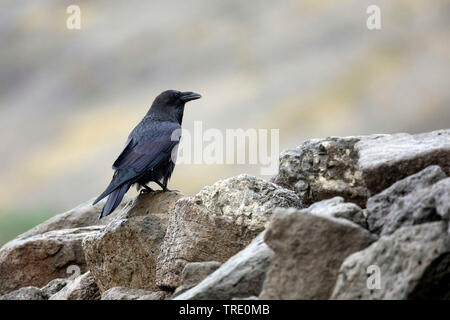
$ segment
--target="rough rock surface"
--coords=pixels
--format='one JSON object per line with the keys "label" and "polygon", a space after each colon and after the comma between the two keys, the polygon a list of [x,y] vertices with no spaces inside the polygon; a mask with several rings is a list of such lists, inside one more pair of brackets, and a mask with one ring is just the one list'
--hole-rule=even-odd
{"label": "rough rock surface", "polygon": [[46,299],[39,288],[31,286],[27,287],[24,287],[4,295],[0,296],[0,300],[44,300]]}
{"label": "rough rock surface", "polygon": [[430,166],[423,170],[402,180],[398,181],[388,188],[380,193],[370,198],[367,203],[367,211],[369,230],[372,232],[383,235],[392,234],[394,231],[402,226],[409,226],[439,220],[449,214],[450,204],[450,180],[439,166]]}
{"label": "rough rock surface", "polygon": [[302,210],[288,209],[277,209],[274,214],[271,223],[266,232],[265,241],[275,252],[274,258],[267,272],[262,292],[260,296],[261,299],[329,299],[338,275],[339,267],[347,256],[370,245],[375,239],[369,232],[356,224],[345,219],[312,214],[306,209]]}
{"label": "rough rock surface", "polygon": [[264,236],[264,232],[257,237],[244,249],[232,257],[219,268],[196,286],[176,297],[175,299],[184,300],[195,300],[204,299],[208,300],[217,299],[223,299],[242,298],[254,295],[259,295],[264,281],[266,272],[274,253],[263,241]]}
{"label": "rough rock surface", "polygon": [[67,268],[71,265],[75,265],[79,267],[82,273],[86,271],[86,265],[83,251],[81,245],[83,239],[87,236],[98,233],[104,227],[98,226],[50,231],[46,233],[24,238],[14,239],[3,246],[0,251],[0,295],[25,286],[33,286],[42,287],[55,278],[62,278],[67,276]]}
{"label": "rough rock surface", "polygon": [[170,213],[174,204],[182,195],[176,192],[154,193],[141,195],[101,232],[85,239],[83,246],[88,266],[102,293],[110,288],[121,286],[140,289],[157,290],[155,283],[156,261],[159,254],[159,248],[165,234]]}
{"label": "rough rock surface", "polygon": [[299,147],[282,152],[280,159],[279,174],[272,179],[277,184],[293,190],[299,195],[303,203],[307,204],[341,195],[346,201],[353,202],[364,208],[368,197],[383,190],[399,180],[417,172],[433,164],[441,166],[444,172],[450,175],[450,129],[415,135],[402,133],[390,135],[379,135],[346,137],[342,138],[336,137],[308,140]]}
{"label": "rough rock surface", "polygon": [[[450,237],[446,229],[446,223],[441,221],[409,227],[404,227],[399,229],[391,235],[382,237],[369,247],[348,257],[340,268],[339,275],[332,297],[334,299],[450,299]],[[371,265],[379,269],[379,287],[375,286],[377,282],[376,278],[369,279],[368,269]],[[372,270],[370,276],[376,276]],[[367,285],[370,280],[370,286]]]}
{"label": "rough rock surface", "polygon": [[220,181],[213,185],[204,188],[194,197],[187,197],[177,202],[169,221],[166,235],[162,244],[157,266],[157,283],[160,288],[167,289],[174,289],[181,284],[181,273],[187,262],[215,261],[224,262],[248,245],[260,232],[264,230],[272,209],[276,207],[302,207],[302,203],[293,191],[285,189],[277,185],[258,178],[247,175],[241,175]]}
{"label": "rough rock surface", "polygon": [[50,297],[49,300],[96,300],[100,299],[100,295],[98,287],[90,273],[91,272],[86,272],[86,273],[77,277],[71,281],[59,291]]}
{"label": "rough rock surface", "polygon": [[181,284],[174,292],[173,296],[178,295],[187,290],[195,286],[210,274],[216,270],[221,266],[221,263],[216,261],[209,261],[205,262],[197,262],[187,263],[182,272],[181,276],[182,280],[181,279]]}
{"label": "rough rock surface", "polygon": [[167,297],[167,293],[162,291],[148,291],[140,289],[133,289],[122,287],[114,287],[104,292],[101,297],[101,300],[162,300]]}
{"label": "rough rock surface", "polygon": [[365,217],[361,208],[355,204],[350,202],[344,202],[344,199],[341,197],[335,197],[330,199],[317,202],[308,207],[308,212],[317,215],[321,215],[325,217],[329,217],[342,218],[349,220],[359,225],[364,228],[367,228],[367,222]]}
{"label": "rough rock surface", "polygon": [[51,298],[50,297],[58,292],[64,288],[71,281],[68,279],[55,279],[51,281],[48,284],[42,288],[41,289],[42,294],[45,299]]}
{"label": "rough rock surface", "polygon": [[105,199],[93,206],[94,198],[84,203],[69,211],[59,214],[36,226],[24,233],[18,236],[18,239],[45,233],[49,231],[82,227],[100,225],[105,225],[115,219],[115,218],[125,206],[129,205],[132,200],[133,199],[125,195],[125,196],[120,204],[114,212],[105,218],[99,219],[99,216],[106,201]]}

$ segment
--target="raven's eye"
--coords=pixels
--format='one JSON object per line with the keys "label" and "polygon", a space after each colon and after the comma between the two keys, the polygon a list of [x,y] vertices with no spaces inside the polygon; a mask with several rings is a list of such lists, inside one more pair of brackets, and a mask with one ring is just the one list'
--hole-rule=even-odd
{"label": "raven's eye", "polygon": [[181,96],[181,92],[175,92],[175,97],[178,98]]}

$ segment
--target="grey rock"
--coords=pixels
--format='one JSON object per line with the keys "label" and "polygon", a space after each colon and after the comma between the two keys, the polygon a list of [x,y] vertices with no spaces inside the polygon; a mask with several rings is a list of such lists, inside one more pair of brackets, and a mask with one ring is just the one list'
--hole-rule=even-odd
{"label": "grey rock", "polygon": [[439,165],[447,175],[450,174],[450,129],[445,129],[422,134],[412,135],[404,133],[389,135],[380,135],[345,137],[331,137],[324,139],[315,139],[306,141],[299,147],[282,152],[280,156],[279,174],[273,178],[273,182],[295,191],[305,205],[337,196],[343,197],[346,201],[355,203],[364,208],[368,197],[382,191],[394,183],[431,165]]}
{"label": "grey rock", "polygon": [[183,270],[181,275],[182,281],[180,286],[174,291],[173,297],[180,294],[185,291],[195,286],[210,274],[216,270],[221,266],[221,263],[216,261],[208,261],[206,262],[197,262],[187,263]]}
{"label": "grey rock", "polygon": [[73,280],[69,282],[59,291],[50,297],[49,300],[96,300],[100,299],[100,295],[98,287],[90,273],[91,272],[86,272],[86,273],[77,277]]}
{"label": "grey rock", "polygon": [[24,287],[4,295],[0,296],[0,300],[44,300],[46,299],[39,288],[30,286],[31,287]]}
{"label": "grey rock", "polygon": [[448,215],[450,199],[450,180],[439,166],[430,166],[419,172],[395,183],[385,190],[369,199],[367,205],[368,226],[370,231],[378,234],[385,235],[392,234],[394,231],[403,226],[410,226],[427,222],[440,220]]}
{"label": "grey rock", "polygon": [[0,250],[0,295],[20,288],[26,286],[33,286],[42,287],[52,280],[58,278],[62,278],[68,276],[68,267],[74,265],[78,267],[81,272],[86,272],[86,264],[84,254],[81,245],[84,238],[90,235],[96,234],[105,227],[100,226],[93,226],[79,228],[50,231],[46,233],[28,237],[15,239],[4,245]]}
{"label": "grey rock", "polygon": [[343,197],[335,197],[330,199],[317,202],[308,207],[307,211],[312,214],[326,216],[330,217],[343,218],[353,222],[359,225],[364,228],[367,228],[367,222],[364,214],[362,209],[358,205],[349,202],[345,203]]}
{"label": "grey rock", "polygon": [[133,289],[122,287],[114,287],[104,292],[101,297],[101,300],[162,300],[166,298],[168,294],[162,291],[150,291],[139,289]]}
{"label": "grey rock", "polygon": [[259,295],[261,290],[267,269],[273,256],[273,251],[263,242],[264,232],[259,235],[244,249],[228,260],[218,269],[193,288],[183,293],[175,298],[177,300],[197,300],[204,299],[208,300],[219,299],[229,299]]}
{"label": "grey rock", "polygon": [[99,216],[106,201],[106,199],[102,200],[94,206],[91,204],[94,202],[95,198],[81,204],[75,208],[63,213],[59,214],[36,226],[24,233],[18,236],[18,238],[24,238],[45,233],[49,231],[100,225],[106,225],[117,217],[122,209],[131,203],[132,198],[126,195],[116,210],[110,215],[99,220]]}
{"label": "grey rock", "polygon": [[396,300],[411,299],[450,299],[450,239],[445,222],[441,221],[400,228],[392,234],[381,238],[369,247],[348,257],[342,265],[339,272],[339,276],[331,299],[392,299]]}
{"label": "grey rock", "polygon": [[214,185],[205,187],[194,197],[188,197],[178,201],[170,218],[167,232],[162,245],[157,265],[157,283],[160,288],[176,289],[181,283],[181,273],[187,262],[213,261],[224,262],[248,245],[266,226],[272,209],[276,207],[304,207],[295,192],[258,178],[247,175],[241,175],[216,182]]}
{"label": "grey rock", "polygon": [[367,230],[352,222],[345,219],[312,214],[306,209],[302,210],[290,209],[277,209],[274,214],[270,225],[266,231],[265,242],[274,250],[275,254],[267,272],[260,298],[265,299],[329,299],[338,275],[339,268],[347,256],[363,249],[370,245],[376,239]]}
{"label": "grey rock", "polygon": [[47,285],[41,288],[42,295],[47,299],[61,290],[71,281],[68,279],[55,279],[51,281],[47,284]]}

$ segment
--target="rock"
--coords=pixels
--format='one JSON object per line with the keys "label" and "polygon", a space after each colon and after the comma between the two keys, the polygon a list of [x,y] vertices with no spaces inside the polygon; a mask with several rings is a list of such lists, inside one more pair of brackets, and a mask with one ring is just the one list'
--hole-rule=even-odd
{"label": "rock", "polygon": [[100,299],[100,295],[98,287],[95,282],[93,277],[90,274],[90,272],[86,272],[86,273],[77,277],[71,281],[59,291],[50,297],[49,300],[96,300]]}
{"label": "rock", "polygon": [[42,288],[41,289],[42,295],[43,295],[45,299],[47,299],[61,290],[71,281],[67,279],[55,279],[51,281],[48,284]]}
{"label": "rock", "polygon": [[218,269],[193,288],[183,293],[175,298],[177,300],[198,300],[202,299],[211,300],[215,299],[226,300],[235,298],[259,295],[265,278],[266,271],[273,256],[273,251],[263,242],[264,232],[259,235],[244,249],[232,257],[227,261]]}
{"label": "rock", "polygon": [[101,225],[105,225],[112,221],[119,215],[121,210],[127,205],[129,205],[132,199],[131,197],[125,195],[125,196],[121,203],[114,212],[105,218],[99,219],[99,216],[106,201],[105,199],[93,206],[94,198],[80,205],[75,208],[64,213],[58,214],[44,222],[36,226],[24,233],[18,236],[18,238],[25,238],[27,237],[45,233],[49,231],[65,229],[69,229],[90,226]]}
{"label": "rock", "polygon": [[[331,299],[428,299],[450,299],[450,237],[446,230],[446,223],[442,221],[401,228],[392,234],[381,238],[369,247],[348,257],[340,268],[339,276]],[[378,273],[379,277],[379,287],[376,287]],[[374,271],[368,270],[370,266]]]}
{"label": "rock", "polygon": [[221,266],[221,263],[216,261],[209,261],[205,262],[197,262],[187,263],[182,272],[181,276],[182,280],[181,279],[181,284],[175,291],[173,296],[178,295],[187,290],[195,286],[210,274],[216,270]]}
{"label": "rock", "polygon": [[170,213],[175,202],[184,195],[174,192],[154,193],[141,195],[101,232],[85,239],[83,247],[89,269],[102,292],[114,287],[122,286],[130,288],[157,290],[155,283],[156,261],[159,254],[159,248],[165,234]]}
{"label": "rock", "polygon": [[216,182],[214,185],[203,188],[195,197],[188,197],[181,199],[176,203],[168,224],[167,233],[161,246],[161,250],[157,265],[157,285],[163,289],[173,290],[181,284],[181,273],[187,262],[213,261],[224,262],[248,245],[260,232],[264,230],[272,209],[276,207],[302,207],[302,203],[293,191],[282,188],[277,185],[249,175],[242,175]]}
{"label": "rock", "polygon": [[31,287],[24,287],[4,295],[0,296],[0,300],[45,300],[45,298],[42,294],[41,290],[39,288],[30,286]]}
{"label": "rock", "polygon": [[343,218],[351,221],[359,225],[364,228],[367,228],[367,222],[365,217],[361,208],[355,204],[350,202],[344,203],[344,199],[341,197],[335,197],[330,199],[317,202],[313,204],[308,208],[308,212],[317,215],[321,215],[326,217],[330,217]]}
{"label": "rock", "polygon": [[367,203],[368,226],[370,231],[378,234],[385,235],[392,234],[394,231],[403,226],[410,226],[427,222],[440,220],[449,212],[450,194],[450,180],[439,166],[430,166],[423,170],[402,180],[398,181],[388,188],[380,193],[370,198]]}
{"label": "rock", "polygon": [[359,155],[358,164],[363,175],[364,181],[371,194],[375,194],[385,189],[397,181],[418,172],[431,165],[439,165],[447,175],[450,175],[450,129],[445,129],[426,133],[413,135],[405,133],[401,133],[390,135],[384,135],[374,139],[362,139],[357,143],[355,147]]}
{"label": "rock", "polygon": [[123,287],[114,287],[104,292],[101,297],[101,300],[161,300],[166,299],[167,293],[162,291],[148,291],[140,289],[131,289]]}
{"label": "rock", "polygon": [[280,156],[279,174],[273,178],[273,182],[295,191],[305,205],[337,196],[343,197],[346,201],[353,202],[364,208],[368,197],[385,189],[397,181],[417,172],[431,165],[439,165],[447,175],[450,174],[450,129],[446,129],[423,134],[413,135],[402,133],[390,135],[379,135],[348,137],[341,138],[337,137],[308,140],[296,149],[286,150]]}
{"label": "rock", "polygon": [[338,275],[339,267],[347,256],[368,246],[375,240],[374,236],[356,224],[345,219],[312,214],[308,209],[301,210],[289,209],[277,209],[274,214],[271,223],[266,232],[265,241],[275,252],[272,262],[269,266],[260,299],[329,299]]}
{"label": "rock", "polygon": [[0,251],[0,295],[18,289],[25,286],[31,286],[42,287],[52,280],[58,278],[66,277],[68,268],[71,264],[77,266],[82,272],[86,272],[86,265],[84,255],[81,246],[82,240],[87,236],[98,233],[104,227],[98,226],[93,226],[71,229],[50,231],[46,233],[24,238],[14,239],[3,246]]}

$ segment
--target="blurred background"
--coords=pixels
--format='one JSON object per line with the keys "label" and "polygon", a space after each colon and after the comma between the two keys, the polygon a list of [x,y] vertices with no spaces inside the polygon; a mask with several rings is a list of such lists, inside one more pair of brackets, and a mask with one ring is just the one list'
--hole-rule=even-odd
{"label": "blurred background", "polygon": [[[165,89],[191,90],[201,93],[203,98],[187,105],[183,125],[191,131],[195,120],[203,120],[203,128],[280,128],[280,149],[298,146],[306,139],[334,135],[353,135],[401,132],[415,133],[450,127],[450,1],[398,0],[394,1],[330,0],[283,1],[263,0],[151,1],[129,0],[125,1],[1,0],[0,7],[0,244],[53,215],[71,208],[101,193],[110,181],[112,163],[122,148],[128,134],[147,111],[155,96]],[[222,178],[245,172],[258,176],[260,167],[241,165],[180,165],[175,170],[169,187],[193,195],[203,186]],[[370,31],[366,28],[367,7],[373,4],[381,6],[382,29]],[[81,7],[81,30],[68,30],[66,9],[71,3]]]}

